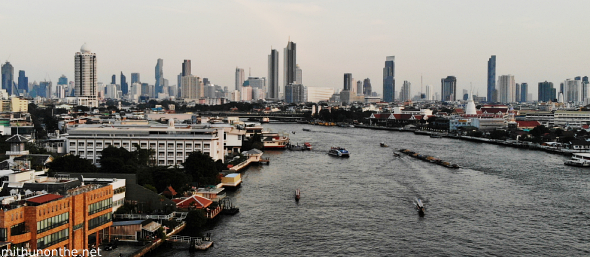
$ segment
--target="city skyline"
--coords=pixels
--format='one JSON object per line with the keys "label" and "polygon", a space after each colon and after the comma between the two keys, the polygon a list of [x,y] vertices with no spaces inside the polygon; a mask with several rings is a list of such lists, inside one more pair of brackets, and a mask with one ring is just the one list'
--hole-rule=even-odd
{"label": "city skyline", "polygon": [[[108,83],[112,74],[143,73],[149,84],[154,84],[153,65],[159,57],[169,63],[181,63],[185,59],[192,59],[200,77],[208,77],[215,84],[232,87],[234,67],[251,67],[253,76],[267,77],[269,47],[283,47],[289,38],[298,44],[298,63],[306,69],[306,86],[340,88],[342,73],[348,72],[377,81],[381,81],[384,56],[396,55],[396,79],[400,81],[408,80],[416,85],[423,74],[424,84],[436,87],[441,77],[454,76],[458,78],[457,89],[469,89],[472,83],[474,93],[485,97],[487,92],[486,62],[492,54],[498,56],[496,74],[513,74],[517,83],[537,84],[546,80],[555,84],[590,73],[590,61],[583,43],[585,35],[579,33],[589,26],[583,19],[583,12],[590,4],[580,1],[530,3],[523,1],[512,2],[510,10],[504,11],[502,1],[491,3],[469,3],[455,1],[440,3],[427,2],[421,3],[387,2],[350,3],[338,5],[330,1],[280,2],[266,2],[240,0],[224,3],[204,3],[182,2],[164,5],[158,2],[128,2],[115,6],[114,2],[95,5],[96,12],[79,14],[81,10],[93,4],[63,2],[41,3],[32,11],[26,3],[13,2],[3,3],[0,9],[0,19],[15,24],[6,28],[6,35],[22,35],[27,41],[9,40],[0,48],[0,61],[10,61],[16,71],[25,69],[30,81],[55,80],[63,73],[69,78],[74,78],[74,68],[69,56],[86,42],[100,58],[98,81]],[[265,35],[258,37],[244,37],[248,32],[235,29],[231,22],[215,22],[228,19],[237,12],[256,18],[243,22],[244,28]],[[160,20],[190,23],[198,32],[181,41],[168,40],[183,34],[172,25]],[[164,79],[173,80],[181,71],[177,65],[169,65],[163,68]],[[44,17],[44,25],[34,22],[42,10],[48,12],[65,10],[68,15]],[[162,34],[153,40],[124,40],[114,43],[111,38],[148,38],[155,30]],[[105,12],[129,13],[137,8],[138,12],[125,15],[98,18],[98,13]],[[568,19],[560,19],[550,13],[566,11],[571,14]],[[460,9],[453,18],[442,15],[460,5]],[[382,83],[373,84],[373,91],[382,93]],[[360,7],[368,11],[349,20]],[[200,13],[189,17],[177,14],[192,12]],[[537,96],[536,87],[530,87],[529,92]],[[148,17],[158,14],[162,19],[152,20]],[[348,40],[351,35],[365,40]],[[560,40],[576,36],[579,40]],[[392,9],[394,15],[382,15]],[[122,17],[133,22],[122,22]]]}

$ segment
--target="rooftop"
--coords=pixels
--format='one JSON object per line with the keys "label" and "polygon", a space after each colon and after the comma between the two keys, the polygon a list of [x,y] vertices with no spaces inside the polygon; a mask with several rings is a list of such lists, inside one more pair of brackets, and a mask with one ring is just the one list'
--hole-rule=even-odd
{"label": "rooftop", "polygon": [[46,195],[42,195],[26,199],[27,202],[35,203],[37,204],[41,204],[45,203],[58,199],[62,198],[64,196],[53,194],[44,194]]}

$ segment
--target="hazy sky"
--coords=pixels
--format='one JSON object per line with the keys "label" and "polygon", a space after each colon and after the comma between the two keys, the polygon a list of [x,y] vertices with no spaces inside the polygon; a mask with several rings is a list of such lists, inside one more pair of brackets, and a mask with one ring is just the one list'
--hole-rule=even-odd
{"label": "hazy sky", "polygon": [[180,73],[183,59],[192,59],[192,74],[210,79],[214,83],[234,89],[234,73],[237,65],[254,76],[268,77],[267,64],[271,47],[279,50],[281,86],[283,77],[283,50],[289,38],[297,44],[297,62],[303,69],[303,85],[342,88],[344,73],[352,73],[355,80],[370,78],[375,91],[382,93],[382,70],[386,55],[396,56],[396,91],[400,89],[404,80],[411,81],[413,96],[420,91],[420,75],[424,85],[431,85],[440,92],[440,79],[452,74],[457,77],[459,94],[472,83],[474,90],[486,96],[487,59],[493,54],[497,55],[497,75],[514,74],[517,83],[527,82],[535,100],[538,82],[547,80],[557,84],[566,79],[590,74],[590,1],[450,1],[346,1],[336,0],[314,1],[272,1],[254,0],[210,1],[0,1],[0,18],[2,41],[0,45],[0,61],[9,60],[15,68],[15,79],[21,69],[25,70],[31,82],[50,78],[55,83],[63,73],[71,80],[74,76],[74,55],[85,42],[97,54],[99,81],[109,83],[112,75],[123,71],[129,81],[131,72],[141,72],[141,81],[155,84],[154,69],[158,58],[164,59],[164,77],[170,81],[170,85],[176,84],[176,75]]}

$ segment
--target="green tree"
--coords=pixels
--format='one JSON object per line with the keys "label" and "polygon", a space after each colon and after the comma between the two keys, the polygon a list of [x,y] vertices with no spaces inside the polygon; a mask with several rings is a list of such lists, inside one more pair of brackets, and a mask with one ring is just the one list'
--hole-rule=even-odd
{"label": "green tree", "polygon": [[193,210],[189,211],[185,220],[189,233],[199,234],[198,233],[198,232],[201,227],[206,224],[207,220],[206,216],[204,211],[200,209],[195,209],[197,210]]}
{"label": "green tree", "polygon": [[79,156],[71,155],[67,155],[55,158],[53,161],[48,164],[50,173],[53,174],[57,172],[64,173],[92,173],[97,171],[96,166],[92,164],[90,160],[84,159]]}
{"label": "green tree", "polygon": [[198,151],[192,153],[188,156],[186,160],[183,164],[186,174],[191,176],[193,182],[197,182],[201,185],[214,185],[220,182],[219,174],[222,170],[224,165],[220,160],[216,162],[207,154]]}

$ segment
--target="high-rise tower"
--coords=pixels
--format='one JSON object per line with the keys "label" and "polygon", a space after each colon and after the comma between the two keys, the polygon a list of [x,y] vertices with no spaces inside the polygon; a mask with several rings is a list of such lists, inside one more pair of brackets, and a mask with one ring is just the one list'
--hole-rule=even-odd
{"label": "high-rise tower", "polygon": [[128,84],[126,80],[126,76],[121,72],[120,77],[120,85],[121,91],[123,95],[127,95],[129,89]]}
{"label": "high-rise tower", "polygon": [[279,100],[279,54],[277,50],[271,48],[271,52],[268,58],[268,84],[269,82],[268,89],[268,98],[274,100]]}
{"label": "high-rise tower", "polygon": [[81,48],[80,51],[75,54],[75,96],[78,97],[78,104],[89,107],[98,107],[97,94],[97,63],[96,54],[91,52],[91,51],[85,43]]}
{"label": "high-rise tower", "polygon": [[395,56],[387,56],[386,59],[385,63],[385,67],[383,69],[383,101],[388,102],[393,102],[395,99]]}
{"label": "high-rise tower", "polygon": [[7,61],[6,63],[1,66],[2,85],[2,89],[4,89],[7,91],[8,95],[12,95],[13,84],[14,78],[14,69],[12,65]]}
{"label": "high-rise tower", "polygon": [[369,78],[365,78],[363,82],[363,94],[366,96],[371,96],[372,94],[372,90],[371,83]]}
{"label": "high-rise tower", "polygon": [[293,42],[289,41],[287,47],[284,48],[284,86],[291,84],[296,82],[296,44]]}
{"label": "high-rise tower", "polygon": [[493,55],[489,58],[488,62],[487,79],[487,101],[490,102],[494,102],[498,100],[494,98],[494,92],[496,89],[496,57],[497,56]]}
{"label": "high-rise tower", "polygon": [[157,64],[155,67],[155,80],[156,78],[155,87],[155,94],[153,95],[157,96],[158,93],[162,93],[163,91],[164,82],[163,71],[163,59],[159,59],[157,60]]}
{"label": "high-rise tower", "polygon": [[448,76],[445,78],[441,79],[441,100],[444,101],[455,101],[456,99],[456,77],[454,76]]}
{"label": "high-rise tower", "polygon": [[235,78],[235,90],[241,90],[242,87],[245,80],[244,70],[241,68],[236,67]]}
{"label": "high-rise tower", "polygon": [[352,82],[352,74],[350,73],[345,73],[344,76],[343,86],[343,90],[349,91],[351,90]]}
{"label": "high-rise tower", "polygon": [[[26,77],[24,69],[19,71],[18,84],[18,90],[22,92],[24,92],[28,91],[28,77]],[[66,85],[67,83],[67,77],[66,79]]]}
{"label": "high-rise tower", "polygon": [[191,68],[191,60],[189,60],[185,59],[182,65],[182,76],[185,76],[192,75]]}

